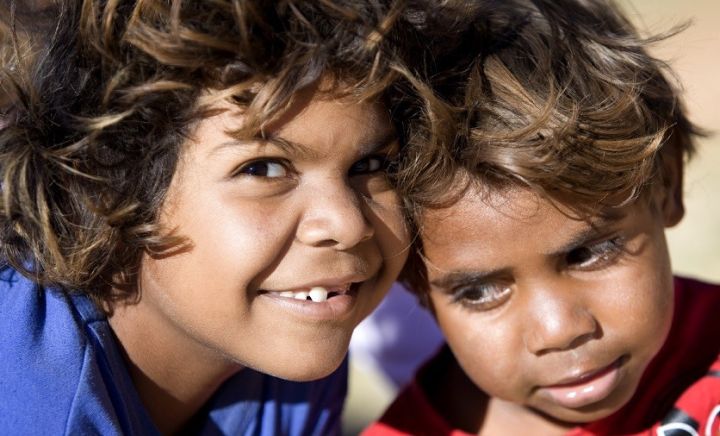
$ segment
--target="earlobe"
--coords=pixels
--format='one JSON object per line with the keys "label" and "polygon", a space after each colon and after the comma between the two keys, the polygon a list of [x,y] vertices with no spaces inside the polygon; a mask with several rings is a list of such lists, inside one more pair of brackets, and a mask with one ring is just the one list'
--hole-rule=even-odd
{"label": "earlobe", "polygon": [[682,149],[679,143],[677,144],[678,139],[674,135],[669,138],[668,142],[661,152],[661,166],[662,193],[660,205],[663,214],[665,227],[672,227],[678,224],[682,219],[685,213],[683,197],[683,186],[684,164]]}

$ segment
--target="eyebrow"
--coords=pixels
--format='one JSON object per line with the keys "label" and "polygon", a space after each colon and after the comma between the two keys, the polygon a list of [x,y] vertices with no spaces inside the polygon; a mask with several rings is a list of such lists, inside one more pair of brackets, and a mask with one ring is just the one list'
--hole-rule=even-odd
{"label": "eyebrow", "polygon": [[[271,135],[264,137],[256,137],[245,140],[234,140],[223,142],[210,153],[214,154],[228,148],[233,148],[246,146],[252,143],[259,143],[261,146],[270,145],[277,147],[286,153],[294,155],[304,159],[319,159],[321,156],[314,150],[310,146],[283,138],[284,137]],[[361,152],[361,156],[366,156],[383,149],[398,140],[398,134],[392,129],[388,129],[368,139],[363,139],[359,146]]]}

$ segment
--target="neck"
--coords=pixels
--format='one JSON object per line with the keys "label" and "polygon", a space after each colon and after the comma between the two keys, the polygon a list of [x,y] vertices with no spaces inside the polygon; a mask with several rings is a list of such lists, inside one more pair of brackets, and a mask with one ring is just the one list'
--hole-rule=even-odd
{"label": "neck", "polygon": [[142,303],[130,305],[118,305],[113,308],[109,321],[124,351],[130,374],[140,398],[161,434],[173,434],[179,432],[208,400],[226,379],[241,369],[240,365],[230,361],[196,342],[188,344],[182,333],[167,327],[167,324],[156,321],[156,317],[150,315]]}

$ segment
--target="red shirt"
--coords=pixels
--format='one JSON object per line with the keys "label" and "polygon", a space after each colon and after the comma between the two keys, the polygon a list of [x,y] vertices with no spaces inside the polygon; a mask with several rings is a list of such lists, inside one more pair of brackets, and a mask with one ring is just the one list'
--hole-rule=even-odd
{"label": "red shirt", "polygon": [[[566,436],[627,435],[680,435],[720,436],[720,286],[683,278],[675,278],[675,310],[672,327],[666,342],[647,368],[635,394],[625,406],[607,418],[571,429]],[[427,374],[435,367],[454,358],[446,346],[440,353],[424,365],[413,382],[403,390],[382,417],[363,432],[363,436],[398,436],[402,435],[435,436],[470,436],[466,432],[453,428],[434,408],[428,399],[420,381],[428,382]]]}

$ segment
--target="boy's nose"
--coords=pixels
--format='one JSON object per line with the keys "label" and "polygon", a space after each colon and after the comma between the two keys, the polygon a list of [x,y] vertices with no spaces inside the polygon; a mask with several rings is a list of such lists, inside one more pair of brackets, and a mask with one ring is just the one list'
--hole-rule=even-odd
{"label": "boy's nose", "polygon": [[561,295],[545,296],[537,299],[532,303],[531,312],[525,333],[524,341],[528,351],[536,355],[540,355],[555,351],[571,350],[601,335],[601,327],[596,319],[589,310],[571,297]]}
{"label": "boy's nose", "polygon": [[357,193],[348,187],[343,185],[331,190],[326,190],[312,192],[307,196],[303,215],[298,227],[296,237],[301,243],[311,246],[326,246],[341,250],[349,249],[370,238],[374,235],[374,229],[368,221],[363,210],[362,200]]}

